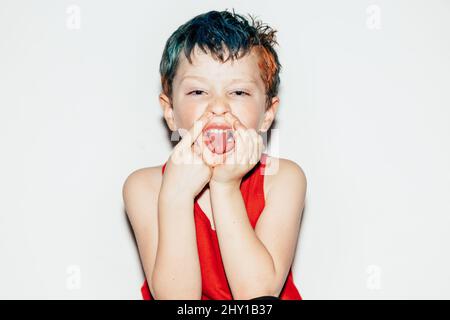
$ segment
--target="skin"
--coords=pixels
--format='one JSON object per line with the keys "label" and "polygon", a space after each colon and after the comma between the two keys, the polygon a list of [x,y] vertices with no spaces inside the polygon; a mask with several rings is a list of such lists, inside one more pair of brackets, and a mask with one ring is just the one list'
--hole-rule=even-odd
{"label": "skin", "polygon": [[[172,131],[182,129],[186,130],[204,113],[208,111],[213,112],[216,118],[223,118],[227,112],[231,113],[242,122],[245,127],[255,129],[261,132],[266,132],[273,121],[279,105],[279,97],[272,98],[270,107],[265,111],[265,85],[260,76],[260,72],[257,62],[258,58],[253,51],[248,55],[238,60],[231,60],[223,64],[213,59],[199,48],[195,47],[191,65],[184,55],[180,55],[179,65],[173,81],[173,107],[170,99],[165,93],[160,94],[160,102],[167,124]],[[244,95],[238,90],[248,92],[251,96]],[[242,81],[231,83],[235,79],[241,79]],[[184,78],[192,76],[201,78]],[[242,82],[244,81],[254,81],[254,83]],[[189,93],[195,90],[202,90],[197,92]]]}
{"label": "skin", "polygon": [[[161,177],[161,166],[137,170],[128,177],[124,185],[123,193],[126,209],[135,233],[141,258],[152,295],[156,299],[201,299],[201,273],[196,245],[195,224],[192,213],[194,197],[200,194],[198,201],[216,231],[226,274],[234,299],[246,299],[266,295],[279,296],[294,257],[306,190],[306,178],[301,168],[290,160],[280,159],[276,173],[265,178],[265,192],[266,204],[254,230],[250,223],[239,187],[243,177],[259,160],[264,147],[258,133],[267,131],[275,116],[279,103],[278,97],[273,98],[268,109],[265,103],[265,85],[259,77],[257,58],[253,53],[236,61],[231,60],[223,64],[197,48],[194,52],[192,66],[182,54],[173,85],[173,102],[163,92],[159,98],[166,122],[171,130],[179,130],[182,139],[175,147],[167,163],[165,174]],[[235,128],[235,148],[222,157],[212,153],[203,143],[200,132],[208,122],[220,117]],[[241,81],[232,83],[232,79],[242,79],[248,82]],[[243,90],[251,95],[243,95]]]}

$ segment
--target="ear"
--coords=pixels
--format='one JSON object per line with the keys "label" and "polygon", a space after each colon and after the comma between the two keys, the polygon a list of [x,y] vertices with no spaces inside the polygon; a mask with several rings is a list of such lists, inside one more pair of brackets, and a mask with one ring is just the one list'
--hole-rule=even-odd
{"label": "ear", "polygon": [[275,118],[276,113],[278,109],[280,101],[278,97],[276,96],[277,97],[273,97],[270,105],[266,110],[264,115],[264,119],[259,131],[262,132],[266,132],[270,127]]}
{"label": "ear", "polygon": [[161,106],[163,113],[163,115],[167,124],[171,131],[176,131],[177,129],[175,122],[171,100],[166,94],[162,93],[159,96],[159,102]]}

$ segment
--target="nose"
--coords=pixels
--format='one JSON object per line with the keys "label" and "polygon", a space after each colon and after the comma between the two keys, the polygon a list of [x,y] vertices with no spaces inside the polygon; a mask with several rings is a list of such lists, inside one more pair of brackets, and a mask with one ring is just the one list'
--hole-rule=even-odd
{"label": "nose", "polygon": [[222,98],[217,98],[213,100],[215,101],[211,101],[208,106],[207,111],[209,111],[213,113],[215,115],[223,115],[228,112],[231,111],[230,106],[226,100]]}

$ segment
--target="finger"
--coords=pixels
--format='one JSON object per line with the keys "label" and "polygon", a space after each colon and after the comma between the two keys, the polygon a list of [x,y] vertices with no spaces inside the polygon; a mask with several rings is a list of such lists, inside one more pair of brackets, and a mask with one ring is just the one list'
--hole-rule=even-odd
{"label": "finger", "polygon": [[236,148],[235,163],[238,164],[243,164],[244,160],[244,154],[246,147],[244,139],[242,134],[242,130],[240,129],[236,131],[235,136],[235,150]]}
{"label": "finger", "polygon": [[245,125],[242,124],[241,121],[230,112],[226,112],[224,116],[225,120],[229,122],[229,123],[235,131],[239,129],[246,129]]}
{"label": "finger", "polygon": [[202,151],[202,147],[201,143],[202,139],[197,138],[194,143],[192,147],[193,153],[198,156],[201,156]]}
{"label": "finger", "polygon": [[253,152],[253,147],[254,143],[252,142],[250,137],[247,131],[251,130],[246,127],[241,121],[230,112],[226,112],[224,116],[227,121],[231,124],[236,133],[240,132],[243,143],[241,146],[240,159],[245,162],[249,161],[251,159]]}
{"label": "finger", "polygon": [[230,152],[225,153],[225,155],[224,164],[229,165],[234,165],[236,162],[235,157],[236,159],[236,147],[232,147],[234,148],[229,151]]}
{"label": "finger", "polygon": [[263,152],[266,151],[266,143],[265,145],[263,136],[260,135],[261,142],[262,146],[262,150],[261,153],[265,153]]}
{"label": "finger", "polygon": [[222,159],[223,155],[220,155],[213,152],[207,147],[205,146],[202,151],[202,158],[207,165],[211,167],[214,167],[219,164],[222,163]]}
{"label": "finger", "polygon": [[247,157],[247,163],[254,164],[253,162],[255,145],[253,134],[251,129],[247,129],[249,130],[246,130],[247,148],[247,153],[246,151]]}
{"label": "finger", "polygon": [[[232,149],[224,154],[225,155],[223,163],[229,165],[234,165],[237,163],[238,151],[242,144],[242,138],[235,132],[233,135],[234,141],[234,145]],[[239,148],[238,146],[239,144]]]}
{"label": "finger", "polygon": [[258,155],[260,146],[259,143],[259,136],[254,129],[250,129],[252,130],[249,130],[249,135],[251,138],[252,145],[251,150],[251,156],[250,154],[251,160],[250,164],[256,164],[258,160]]}
{"label": "finger", "polygon": [[215,155],[204,142],[203,137],[200,137],[201,143],[201,155],[200,155],[202,159],[208,166],[213,167],[214,167],[216,160]]}
{"label": "finger", "polygon": [[258,146],[257,151],[257,157],[256,162],[260,161],[260,160],[262,156],[263,149],[264,147],[263,139],[258,133],[257,138],[257,142]]}
{"label": "finger", "polygon": [[191,147],[194,141],[199,137],[202,132],[202,131],[212,116],[212,112],[205,112],[200,118],[195,121],[193,125],[190,129],[183,137],[179,144],[181,148],[186,148]]}
{"label": "finger", "polygon": [[261,157],[263,152],[264,152],[265,148],[264,141],[262,137],[258,134],[259,148],[260,146],[259,153],[259,157]]}

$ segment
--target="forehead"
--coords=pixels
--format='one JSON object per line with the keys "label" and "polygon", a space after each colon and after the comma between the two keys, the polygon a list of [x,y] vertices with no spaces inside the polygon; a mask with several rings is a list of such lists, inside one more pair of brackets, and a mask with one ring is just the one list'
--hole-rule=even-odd
{"label": "forehead", "polygon": [[[208,53],[203,52],[198,46],[195,46],[192,51],[191,56],[192,65],[182,51],[180,55],[179,63],[176,74],[176,78],[182,79],[187,75],[194,74],[203,77],[217,80],[233,78],[241,78],[258,82],[262,81],[260,78],[260,71],[258,65],[258,57],[253,50],[248,54],[240,58],[234,60],[230,58],[226,62],[222,63],[218,58],[214,58]],[[228,52],[226,52],[224,57],[228,57]]]}

